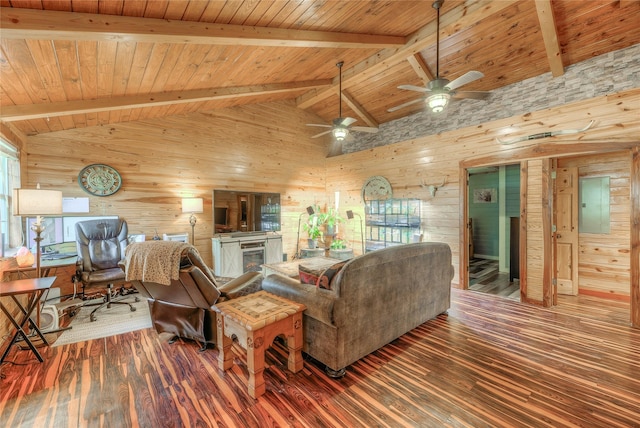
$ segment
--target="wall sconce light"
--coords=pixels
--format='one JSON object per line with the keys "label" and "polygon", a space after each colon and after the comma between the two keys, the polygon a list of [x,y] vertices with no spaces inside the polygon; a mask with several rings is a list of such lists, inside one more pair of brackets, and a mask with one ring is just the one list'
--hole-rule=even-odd
{"label": "wall sconce light", "polygon": [[182,212],[191,214],[189,219],[192,230],[191,237],[191,244],[195,246],[195,237],[194,232],[197,219],[196,218],[195,213],[203,213],[203,198],[182,198]]}
{"label": "wall sconce light", "polygon": [[40,242],[44,239],[40,236],[46,227],[42,224],[42,216],[57,215],[62,214],[62,192],[54,190],[41,190],[38,182],[36,189],[13,189],[13,214],[17,216],[36,216],[36,222],[31,226],[31,230],[37,235],[34,239],[36,243],[36,274],[39,279],[41,276],[41,270],[40,266],[41,258]]}

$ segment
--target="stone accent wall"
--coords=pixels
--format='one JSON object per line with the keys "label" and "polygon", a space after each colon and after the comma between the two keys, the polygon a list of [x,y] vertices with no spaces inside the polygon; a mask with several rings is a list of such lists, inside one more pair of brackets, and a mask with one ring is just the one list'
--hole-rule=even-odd
{"label": "stone accent wall", "polygon": [[582,100],[619,92],[640,86],[640,45],[636,45],[602,55],[565,68],[565,75],[553,79],[550,72],[493,91],[488,100],[455,100],[442,114],[436,115],[423,111],[380,125],[380,131],[376,134],[355,133],[353,141],[343,145],[343,153],[355,152],[408,140],[427,135],[433,135],[446,131],[450,131],[499,119],[506,118]]}

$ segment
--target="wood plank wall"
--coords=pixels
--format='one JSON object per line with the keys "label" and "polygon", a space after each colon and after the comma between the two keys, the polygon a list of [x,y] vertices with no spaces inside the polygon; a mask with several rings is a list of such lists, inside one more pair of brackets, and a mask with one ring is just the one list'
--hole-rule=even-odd
{"label": "wood plank wall", "polygon": [[89,196],[78,186],[77,175],[84,166],[94,163],[105,163],[117,169],[123,177],[123,188],[111,197],[90,197],[90,215],[120,215],[128,221],[130,233],[144,233],[150,240],[154,234],[191,232],[188,215],[181,212],[181,197],[204,197],[204,212],[198,215],[195,229],[196,245],[206,261],[211,262],[212,212],[212,192],[214,188],[234,190],[281,193],[283,209],[282,232],[286,237],[283,250],[292,256],[296,244],[290,239],[297,234],[298,215],[309,204],[325,199],[324,166],[326,143],[308,138],[312,131],[303,124],[319,119],[298,109],[289,102],[231,108],[204,114],[194,114],[57,132],[30,137],[27,151],[28,161],[28,188],[40,182],[43,187],[62,190],[65,197]]}
{"label": "wood plank wall", "polygon": [[577,167],[579,178],[610,176],[610,233],[606,234],[579,233],[579,259],[578,263],[579,293],[599,296],[619,298],[623,300],[628,300],[630,290],[628,285],[630,280],[630,246],[629,233],[631,214],[630,187],[631,155],[626,151],[592,156],[583,156],[558,160],[558,167]]}
{"label": "wood plank wall", "polygon": [[[63,191],[64,196],[87,196],[77,185],[77,175],[81,168],[91,163],[106,163],[120,170],[124,181],[123,190],[108,198],[90,197],[91,215],[120,214],[130,222],[131,233],[145,233],[150,238],[156,228],[159,234],[189,231],[188,215],[180,212],[181,196],[196,196],[205,198],[205,213],[198,215],[196,245],[207,261],[211,259],[210,239],[212,232],[211,190],[220,188],[282,193],[284,250],[290,257],[295,252],[298,220],[307,204],[332,204],[335,191],[340,191],[340,210],[352,209],[364,217],[361,190],[362,183],[370,176],[383,175],[392,183],[395,197],[416,197],[422,200],[422,227],[426,240],[446,242],[452,247],[455,272],[454,284],[459,286],[460,218],[460,167],[503,164],[555,156],[581,155],[637,146],[640,142],[640,88],[474,126],[326,159],[326,142],[310,139],[311,131],[303,124],[318,122],[318,118],[286,102],[231,108],[204,114],[194,114],[43,134],[28,138],[25,187],[34,187],[37,182]],[[588,133],[528,141],[509,146],[497,144],[494,137],[527,135],[551,130],[583,128],[594,117],[598,121]],[[541,300],[544,291],[540,277],[534,275],[527,287],[528,299]],[[531,170],[529,189],[541,188],[539,173]],[[447,181],[432,198],[424,184],[441,184],[444,177]],[[526,219],[529,231],[540,229],[532,212]],[[540,244],[533,239],[526,249],[536,252]],[[533,271],[543,268],[540,261],[527,267]]]}
{"label": "wood plank wall", "polygon": [[[396,198],[416,197],[422,199],[422,227],[426,240],[443,241],[451,246],[456,270],[454,284],[459,282],[460,222],[460,176],[460,167],[469,167],[506,164],[524,161],[528,172],[526,221],[521,223],[527,227],[526,242],[527,277],[526,300],[540,303],[551,298],[550,284],[543,288],[543,281],[550,281],[550,265],[544,263],[551,255],[550,240],[544,240],[543,215],[549,216],[548,202],[543,202],[543,196],[548,198],[550,163],[544,159],[615,150],[616,146],[628,148],[640,144],[640,121],[637,116],[640,109],[640,89],[636,89],[622,93],[593,99],[449,132],[432,135],[327,159],[327,191],[338,190],[347,197],[348,203],[362,205],[360,194],[361,185],[370,176],[381,175],[390,180]],[[594,128],[587,133],[527,141],[512,145],[501,145],[494,140],[508,132],[519,137],[551,130],[583,128],[593,117],[597,118]],[[433,198],[422,184],[439,184],[446,176],[446,183]],[[621,287],[630,288],[630,283],[621,278]]]}
{"label": "wood plank wall", "polygon": [[527,231],[526,229],[527,243],[526,271],[527,291],[527,301],[543,302],[543,291],[544,261],[545,254],[544,251],[543,217],[545,214],[542,199],[543,190],[542,183],[544,172],[543,160],[533,160],[528,162],[528,170],[526,199]]}

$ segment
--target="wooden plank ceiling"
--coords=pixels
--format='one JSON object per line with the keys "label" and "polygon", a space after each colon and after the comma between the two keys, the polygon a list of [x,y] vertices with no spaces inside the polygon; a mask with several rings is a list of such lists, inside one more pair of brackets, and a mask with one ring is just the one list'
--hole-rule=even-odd
{"label": "wooden plank ceiling", "polygon": [[[425,85],[436,73],[436,12],[430,1],[333,1],[79,0],[0,0],[0,74],[1,120],[25,135],[217,109],[237,105],[286,99],[317,114],[328,123],[338,116],[337,61],[343,61],[343,115],[359,119],[355,126],[375,126],[422,109],[422,102],[389,114],[387,109],[419,97],[418,93],[396,89],[399,84]],[[446,0],[441,9],[440,32],[440,75],[452,80],[470,70],[480,70],[486,77],[464,86],[464,90],[488,91],[549,72],[556,76],[562,75],[564,68],[589,58],[639,43],[640,1],[576,0],[501,1],[497,0]]]}

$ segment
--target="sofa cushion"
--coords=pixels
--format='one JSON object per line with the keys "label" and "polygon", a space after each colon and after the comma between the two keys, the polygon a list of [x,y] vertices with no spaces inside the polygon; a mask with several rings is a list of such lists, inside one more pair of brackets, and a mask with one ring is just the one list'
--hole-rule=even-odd
{"label": "sofa cushion", "polygon": [[318,287],[330,290],[332,289],[333,280],[338,272],[343,268],[347,261],[342,261],[331,266],[325,269],[319,276],[316,284]]}

